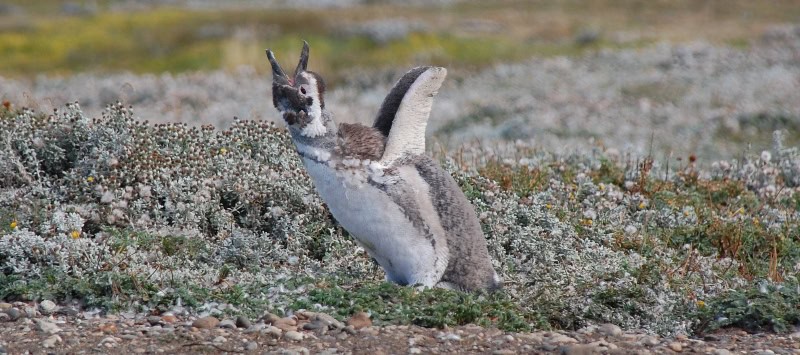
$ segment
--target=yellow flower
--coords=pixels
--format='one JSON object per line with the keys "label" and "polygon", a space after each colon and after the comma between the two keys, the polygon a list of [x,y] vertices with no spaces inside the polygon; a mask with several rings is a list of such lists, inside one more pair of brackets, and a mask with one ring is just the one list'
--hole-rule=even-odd
{"label": "yellow flower", "polygon": [[12,230],[17,228],[18,222],[15,220],[10,223],[10,227]]}
{"label": "yellow flower", "polygon": [[593,220],[589,219],[583,219],[582,222],[583,225],[587,226],[591,226],[593,224]]}
{"label": "yellow flower", "polygon": [[640,204],[638,206],[639,209],[643,209],[647,206],[646,205],[644,202],[640,202]]}
{"label": "yellow flower", "polygon": [[545,207],[548,209],[552,209],[552,205],[548,203]]}
{"label": "yellow flower", "polygon": [[71,233],[71,237],[74,239],[78,239],[80,236],[80,232],[76,230],[73,230]]}
{"label": "yellow flower", "polygon": [[601,191],[605,190],[605,184],[601,184],[603,183],[599,184],[599,188]]}
{"label": "yellow flower", "polygon": [[93,176],[88,176],[86,179],[86,181],[90,183],[94,182],[94,180],[95,180]]}
{"label": "yellow flower", "polygon": [[705,302],[703,300],[700,300],[696,301],[697,306],[700,308],[704,308],[705,306]]}
{"label": "yellow flower", "polygon": [[757,217],[753,217],[753,224],[756,226],[760,226],[760,222],[758,218]]}
{"label": "yellow flower", "polygon": [[219,150],[219,154],[223,155],[227,153],[227,149],[223,147],[224,148],[220,148]]}

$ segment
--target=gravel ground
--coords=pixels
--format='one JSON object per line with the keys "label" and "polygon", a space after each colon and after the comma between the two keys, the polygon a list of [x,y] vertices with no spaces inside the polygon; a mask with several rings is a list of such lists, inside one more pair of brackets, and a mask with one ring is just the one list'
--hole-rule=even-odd
{"label": "gravel ground", "polygon": [[373,326],[366,313],[358,313],[343,323],[326,314],[300,311],[288,317],[266,314],[258,319],[181,316],[170,313],[151,315],[126,313],[107,315],[57,305],[50,301],[38,303],[0,303],[0,354],[67,353],[71,354],[100,353],[156,354],[205,353],[351,354],[440,353],[483,353],[500,354],[541,353],[584,354],[593,353],[638,354],[683,352],[713,354],[751,353],[760,354],[800,354],[800,331],[788,335],[754,334],[730,329],[707,335],[700,339],[682,336],[664,338],[634,331],[624,331],[612,324],[587,327],[574,332],[544,331],[529,333],[512,333],[470,325],[444,329],[432,329],[415,326]]}

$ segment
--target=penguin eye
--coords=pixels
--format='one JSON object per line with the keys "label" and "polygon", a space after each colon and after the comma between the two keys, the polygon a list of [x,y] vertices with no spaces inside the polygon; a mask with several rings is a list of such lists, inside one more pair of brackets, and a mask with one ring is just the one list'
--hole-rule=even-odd
{"label": "penguin eye", "polygon": [[306,86],[302,86],[300,87],[300,91],[304,96],[307,93],[305,87]]}

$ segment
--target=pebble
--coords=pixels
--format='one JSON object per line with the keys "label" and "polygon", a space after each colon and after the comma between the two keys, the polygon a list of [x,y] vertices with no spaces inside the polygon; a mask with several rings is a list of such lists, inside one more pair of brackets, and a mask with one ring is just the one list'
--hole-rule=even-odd
{"label": "pebble", "polygon": [[676,352],[681,352],[683,348],[682,344],[678,342],[672,342],[668,344],[669,349],[670,349]]}
{"label": "pebble", "polygon": [[516,352],[512,350],[508,349],[500,349],[492,352],[493,355],[512,355],[516,354]]}
{"label": "pebble", "polygon": [[641,338],[639,342],[643,345],[648,346],[655,346],[659,344],[660,342],[658,338],[654,336],[649,336],[649,335]]}
{"label": "pebble", "polygon": [[296,331],[287,331],[284,335],[284,337],[290,340],[296,341],[300,341],[304,338],[304,334]]}
{"label": "pebble", "polygon": [[146,320],[151,326],[160,325],[162,322],[162,317],[156,316],[148,316]]}
{"label": "pebble", "polygon": [[0,311],[3,311],[11,308],[13,305],[9,303],[4,302],[0,302]]}
{"label": "pebble", "polygon": [[26,317],[31,318],[32,318],[36,317],[37,313],[37,312],[36,308],[32,307],[25,307],[24,310]]}
{"label": "pebble", "polygon": [[44,315],[49,315],[53,313],[56,309],[57,307],[55,303],[49,300],[43,300],[39,305],[39,312]]}
{"label": "pebble", "polygon": [[62,342],[62,340],[60,336],[54,334],[42,341],[41,345],[45,348],[51,348],[55,347],[55,345]]}
{"label": "pebble", "polygon": [[597,331],[602,335],[615,337],[620,335],[621,333],[622,335],[622,329],[618,326],[614,324],[608,323],[598,326]]}
{"label": "pebble", "polygon": [[236,328],[236,324],[235,321],[228,319],[221,321],[218,326],[221,328],[230,329],[234,329]]}
{"label": "pebble", "polygon": [[411,354],[421,354],[422,352],[423,351],[419,348],[415,347],[412,347],[408,349],[408,353]]}
{"label": "pebble", "polygon": [[5,322],[10,321],[11,317],[6,313],[0,313],[0,322]]}
{"label": "pebble", "polygon": [[459,341],[462,339],[461,338],[458,334],[452,333],[442,333],[444,334],[440,334],[437,338],[441,339],[439,340],[454,341]]}
{"label": "pebble", "polygon": [[556,333],[548,339],[545,340],[549,343],[560,344],[562,344],[577,343],[578,341],[574,338],[561,334]]}
{"label": "pebble", "polygon": [[250,321],[247,317],[242,316],[238,316],[236,319],[235,325],[240,328],[250,328],[252,325]]}
{"label": "pebble", "polygon": [[366,327],[370,327],[372,325],[372,321],[370,319],[368,314],[364,312],[356,312],[351,318],[347,320],[346,324],[353,327],[355,329],[361,329]]}
{"label": "pebble", "polygon": [[734,354],[730,351],[726,349],[714,349],[714,350],[710,352],[713,355],[732,355]]}
{"label": "pebble", "polygon": [[247,342],[244,348],[248,351],[254,351],[258,349],[258,343],[254,341],[251,341]]}
{"label": "pebble", "polygon": [[137,348],[133,349],[133,352],[137,354],[142,354],[146,352],[147,350],[143,348]]}
{"label": "pebble", "polygon": [[44,320],[37,320],[36,323],[36,329],[39,331],[49,334],[54,334],[62,331],[57,325],[48,321]]}
{"label": "pebble", "polygon": [[213,339],[214,344],[215,343],[223,343],[227,342],[227,339],[225,337],[221,336],[218,336]]}
{"label": "pebble", "polygon": [[22,315],[22,311],[21,313],[20,310],[16,308],[11,308],[6,311],[6,314],[10,317],[10,321],[15,321],[19,319]]}
{"label": "pebble", "polygon": [[220,322],[218,319],[212,316],[208,316],[206,317],[200,318],[194,321],[192,324],[193,327],[201,329],[211,329],[217,327]]}
{"label": "pebble", "polygon": [[101,324],[98,328],[98,330],[104,333],[110,334],[111,333],[116,333],[118,330],[117,326],[113,323],[107,323],[105,324]]}
{"label": "pebble", "polygon": [[561,349],[561,354],[568,355],[575,355],[594,354],[604,352],[607,348],[599,346],[594,343],[590,344],[579,344],[567,346]]}
{"label": "pebble", "polygon": [[178,318],[174,315],[170,313],[169,313],[162,315],[161,319],[164,323],[168,324],[172,324],[178,321]]}
{"label": "pebble", "polygon": [[280,329],[285,332],[292,331],[296,331],[297,329],[297,323],[295,319],[288,317],[284,318],[281,318],[272,322],[272,325]]}
{"label": "pebble", "polygon": [[283,332],[281,329],[274,326],[269,326],[263,330],[262,333],[271,335],[277,338],[281,337]]}

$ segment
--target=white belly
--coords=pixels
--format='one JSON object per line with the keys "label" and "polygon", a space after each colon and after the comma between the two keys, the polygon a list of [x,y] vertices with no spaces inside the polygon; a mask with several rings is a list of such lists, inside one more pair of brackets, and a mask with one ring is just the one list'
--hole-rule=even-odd
{"label": "white belly", "polygon": [[334,217],[378,262],[386,270],[388,279],[401,284],[410,284],[421,283],[427,285],[438,281],[433,263],[436,259],[434,249],[430,241],[417,230],[394,202],[384,193],[368,183],[366,174],[354,175],[348,172],[338,174],[327,165],[303,158],[304,163],[321,197],[327,204]]}

